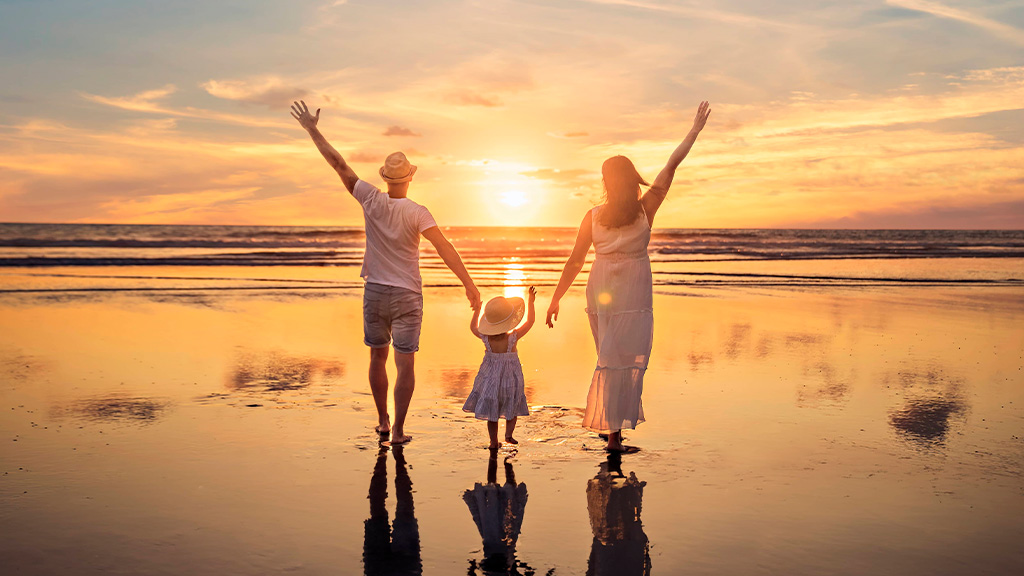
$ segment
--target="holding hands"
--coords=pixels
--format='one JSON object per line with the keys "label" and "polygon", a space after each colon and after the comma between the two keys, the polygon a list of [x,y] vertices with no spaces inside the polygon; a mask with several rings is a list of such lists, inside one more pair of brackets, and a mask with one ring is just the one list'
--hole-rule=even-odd
{"label": "holding hands", "polygon": [[480,311],[482,304],[480,293],[474,284],[465,285],[466,296],[469,301],[471,308],[476,312]]}

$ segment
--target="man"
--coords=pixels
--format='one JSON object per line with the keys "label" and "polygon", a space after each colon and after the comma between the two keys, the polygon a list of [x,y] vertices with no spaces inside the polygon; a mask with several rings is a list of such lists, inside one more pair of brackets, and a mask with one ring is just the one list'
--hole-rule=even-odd
{"label": "man", "polygon": [[[391,434],[391,445],[405,444],[412,438],[405,433],[404,425],[415,384],[414,359],[418,346],[422,316],[422,284],[418,261],[420,235],[428,239],[444,262],[463,284],[471,306],[475,309],[480,306],[480,296],[457,251],[439,229],[427,208],[407,199],[407,193],[416,169],[401,152],[390,154],[379,172],[388,189],[386,194],[359,178],[338,152],[326,140],[317,127],[320,109],[313,116],[303,101],[293,103],[291,114],[309,134],[320,152],[337,173],[352,196],[361,203],[364,215],[366,247],[361,274],[365,281],[363,306],[364,342],[370,349],[369,381],[378,414],[377,432],[382,436]],[[394,391],[395,421],[392,429],[387,406],[388,380],[386,369],[388,347],[393,339],[397,377]]]}

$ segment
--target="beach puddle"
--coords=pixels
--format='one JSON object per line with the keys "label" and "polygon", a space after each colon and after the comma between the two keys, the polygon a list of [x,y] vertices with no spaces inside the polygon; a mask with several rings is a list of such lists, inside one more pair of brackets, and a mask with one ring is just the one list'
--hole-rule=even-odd
{"label": "beach puddle", "polygon": [[65,404],[57,405],[51,408],[50,413],[54,418],[61,418],[70,417],[98,423],[133,424],[148,425],[163,417],[171,407],[171,401],[151,398],[117,395],[81,399]]}

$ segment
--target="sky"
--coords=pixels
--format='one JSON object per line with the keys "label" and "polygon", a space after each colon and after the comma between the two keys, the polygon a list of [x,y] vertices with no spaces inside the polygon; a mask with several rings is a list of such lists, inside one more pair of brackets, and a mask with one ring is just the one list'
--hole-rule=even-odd
{"label": "sky", "polygon": [[744,0],[386,1],[0,0],[0,222],[58,222],[309,225],[361,225],[362,212],[287,109],[298,98],[321,112],[320,129],[364,180],[383,187],[377,171],[388,153],[402,149],[419,168],[409,197],[429,207],[440,225],[576,225],[601,196],[600,165],[609,155],[626,154],[651,181],[689,130],[699,101],[711,101],[711,118],[680,170],[655,224],[667,227],[724,228],[1024,228],[1024,0]]}

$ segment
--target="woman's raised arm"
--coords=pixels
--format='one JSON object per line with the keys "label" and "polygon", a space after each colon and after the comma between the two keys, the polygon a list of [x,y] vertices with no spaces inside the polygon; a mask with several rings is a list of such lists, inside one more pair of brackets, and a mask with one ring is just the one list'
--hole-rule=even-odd
{"label": "woman's raised arm", "polygon": [[652,226],[655,214],[666,197],[673,180],[676,169],[687,155],[700,132],[704,127],[710,114],[710,107],[708,101],[702,101],[696,114],[691,130],[685,138],[672,153],[666,165],[658,175],[650,189],[643,195],[642,200],[649,222]]}

